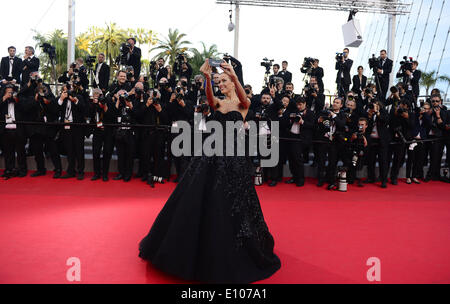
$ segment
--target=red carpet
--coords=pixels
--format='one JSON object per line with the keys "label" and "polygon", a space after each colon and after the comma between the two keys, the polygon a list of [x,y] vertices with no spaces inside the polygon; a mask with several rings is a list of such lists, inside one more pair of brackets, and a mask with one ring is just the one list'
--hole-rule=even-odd
{"label": "red carpet", "polygon": [[[274,188],[263,186],[257,188],[266,220],[275,239],[275,250],[282,262],[282,268],[272,277],[259,283],[366,283],[367,258],[378,257],[381,262],[381,283],[450,283],[450,186],[437,181],[419,185],[406,185],[402,180],[399,185],[382,189],[377,185],[369,185],[362,189],[352,185],[347,193],[333,192],[318,188],[309,179],[303,188],[282,184]],[[66,259],[77,256],[81,261],[81,283],[184,283],[153,269],[138,257],[138,243],[148,232],[153,221],[174,188],[174,183],[159,185],[153,189],[136,179],[129,183],[114,180],[107,183],[101,181],[53,180],[49,175],[42,178],[16,178],[0,182],[0,283],[66,283]]]}

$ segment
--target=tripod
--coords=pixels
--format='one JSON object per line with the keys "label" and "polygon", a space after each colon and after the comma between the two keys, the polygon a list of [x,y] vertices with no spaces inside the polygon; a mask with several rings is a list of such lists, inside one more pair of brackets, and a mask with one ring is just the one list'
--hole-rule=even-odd
{"label": "tripod", "polygon": [[57,78],[56,63],[56,58],[55,54],[51,53],[47,54],[49,55],[50,62],[52,73],[54,78],[55,88],[54,94],[57,95],[58,93],[58,82]]}

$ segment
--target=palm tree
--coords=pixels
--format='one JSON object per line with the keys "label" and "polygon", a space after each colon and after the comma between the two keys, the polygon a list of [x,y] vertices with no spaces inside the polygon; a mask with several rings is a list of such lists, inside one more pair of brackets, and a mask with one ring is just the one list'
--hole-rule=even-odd
{"label": "palm tree", "polygon": [[213,58],[218,57],[222,54],[218,52],[217,45],[213,44],[208,48],[205,44],[204,42],[201,42],[203,49],[204,50],[199,51],[198,49],[194,48],[189,49],[189,50],[193,55],[193,56],[190,60],[190,64],[191,64],[193,71],[193,75],[197,75],[199,72],[200,68],[203,64],[207,58]]}
{"label": "palm tree", "polygon": [[438,81],[441,81],[447,84],[447,88],[445,92],[444,99],[445,102],[447,98],[447,93],[450,86],[450,77],[447,75],[443,75],[438,77]]}
{"label": "palm tree", "polygon": [[187,35],[183,33],[179,33],[178,29],[173,30],[169,28],[169,33],[167,37],[163,40],[158,39],[158,45],[150,50],[150,52],[157,50],[161,50],[158,54],[153,57],[153,60],[156,60],[161,57],[165,59],[165,60],[169,59],[169,65],[173,65],[175,61],[178,54],[186,52],[189,49],[185,45],[191,44],[190,42],[182,39]]}
{"label": "palm tree", "polygon": [[428,96],[429,90],[432,87],[434,87],[437,81],[436,77],[435,76],[435,70],[428,72],[422,72],[420,80],[420,85],[426,89],[426,96]]}
{"label": "palm tree", "polygon": [[106,28],[91,28],[90,31],[92,42],[92,46],[91,50],[95,50],[96,53],[101,52],[105,53],[108,62],[111,66],[115,64],[115,59],[119,56],[120,52],[120,45],[128,38],[127,33],[125,30],[118,28],[117,23],[106,24]]}

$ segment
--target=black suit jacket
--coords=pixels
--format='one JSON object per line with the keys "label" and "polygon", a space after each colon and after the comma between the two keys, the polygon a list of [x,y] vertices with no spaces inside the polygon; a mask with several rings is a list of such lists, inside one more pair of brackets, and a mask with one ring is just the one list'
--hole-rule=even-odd
{"label": "black suit jacket", "polygon": [[139,78],[141,69],[141,49],[135,46],[127,62],[127,63],[128,66],[132,66],[134,70],[134,74],[136,79]]}
{"label": "black suit jacket", "polygon": [[380,63],[380,67],[378,68],[382,69],[383,73],[382,74],[378,74],[378,77],[380,81],[380,83],[389,83],[389,75],[392,71],[393,66],[393,62],[391,59],[387,58],[383,66],[381,61]]}
{"label": "black suit jacket", "polygon": [[366,87],[367,81],[367,77],[363,75],[362,76],[362,81],[360,81],[360,79],[358,75],[354,75],[352,81],[353,85],[351,90],[356,93],[359,94],[361,94],[363,88],[364,89]]}
{"label": "black suit jacket", "polygon": [[27,59],[22,61],[22,84],[27,84],[30,78],[30,73],[35,72],[39,70],[40,62],[39,57],[38,59],[35,55],[34,57],[30,59],[30,58]]}
{"label": "black suit jacket", "polygon": [[[22,71],[22,61],[19,57],[14,57],[13,67],[12,72],[12,78],[16,80],[17,84],[20,84]],[[0,80],[6,79],[8,77],[9,73],[10,62],[9,61],[9,56],[7,56],[2,58],[0,66]]]}
{"label": "black suit jacket", "polygon": [[413,78],[412,79],[405,73],[400,72],[395,76],[398,78],[402,78],[405,85],[407,85],[407,89],[409,90],[408,85],[409,83],[412,87],[412,92],[414,96],[414,98],[417,98],[420,94],[420,90],[419,83],[421,76],[421,71],[416,69],[412,74]]}
{"label": "black suit jacket", "polygon": [[338,84],[341,77],[341,72],[343,72],[343,75],[342,84],[347,85],[351,84],[351,80],[350,73],[353,63],[354,62],[350,59],[347,59],[345,62],[339,61],[336,62],[335,69],[338,70],[336,81]]}
{"label": "black suit jacket", "polygon": [[290,71],[285,71],[281,70],[278,75],[282,77],[284,81],[284,85],[285,85],[287,84],[285,83],[292,82],[292,73],[288,72]]}
{"label": "black suit jacket", "polygon": [[[106,63],[104,61],[99,72],[99,81],[98,85],[94,77],[94,85],[93,83],[94,88],[99,88],[105,91],[108,90],[109,86],[110,72],[110,68]],[[94,70],[94,75],[96,75],[98,66],[98,63],[97,63]]]}

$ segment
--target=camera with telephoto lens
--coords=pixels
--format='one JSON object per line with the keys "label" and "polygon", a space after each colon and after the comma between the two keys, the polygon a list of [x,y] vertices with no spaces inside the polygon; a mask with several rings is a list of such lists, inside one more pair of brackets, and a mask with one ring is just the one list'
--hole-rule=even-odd
{"label": "camera with telephoto lens", "polygon": [[353,167],[357,167],[358,163],[358,159],[359,161],[364,155],[364,136],[363,129],[360,125],[358,128],[357,138],[352,144],[352,163]]}
{"label": "camera with telephoto lens", "polygon": [[31,76],[30,79],[32,85],[37,85],[42,83],[44,81],[38,76],[40,75],[33,75],[35,76]]}
{"label": "camera with telephoto lens", "polygon": [[159,91],[157,89],[153,89],[152,92],[151,96],[152,98],[153,104],[155,105],[159,104],[159,99],[158,95]]}
{"label": "camera with telephoto lens", "polygon": [[380,57],[375,57],[375,54],[372,54],[372,56],[368,61],[370,70],[371,69],[376,69],[380,67],[381,61]]}
{"label": "camera with telephoto lens", "polygon": [[176,87],[175,92],[176,90],[176,99],[179,100],[183,99],[184,97],[184,95],[182,93],[183,90],[182,87]]}
{"label": "camera with telephoto lens", "polygon": [[413,58],[411,57],[404,56],[403,58],[404,60],[400,62],[401,68],[402,73],[406,73],[404,72],[408,71],[412,72],[412,64]]}
{"label": "camera with telephoto lens", "polygon": [[179,68],[181,68],[182,64],[186,62],[185,61],[186,55],[183,53],[181,53],[177,55],[176,60],[177,63]]}
{"label": "camera with telephoto lens", "polygon": [[266,73],[270,73],[270,70],[272,66],[274,61],[273,59],[271,60],[267,59],[267,57],[265,57],[261,63],[261,66],[265,67],[266,71]]}
{"label": "camera with telephoto lens", "polygon": [[124,107],[126,104],[127,99],[128,101],[129,95],[127,92],[125,92],[119,95],[119,105],[122,107]]}
{"label": "camera with telephoto lens", "polygon": [[322,123],[325,129],[325,131],[330,131],[331,124],[331,120],[330,116],[331,112],[329,109],[325,109],[325,110],[320,111],[319,116],[320,117],[323,119]]}
{"label": "camera with telephoto lens", "polygon": [[397,109],[397,115],[400,116],[404,113],[408,111],[407,110],[403,108],[399,107]]}
{"label": "camera with telephoto lens", "polygon": [[291,112],[290,117],[292,121],[292,122],[297,123],[299,123],[302,118],[303,120],[303,112],[298,112],[296,113],[292,113]]}
{"label": "camera with telephoto lens", "polygon": [[367,96],[374,93],[373,92],[373,91],[371,87],[366,87],[364,90],[364,95]]}

